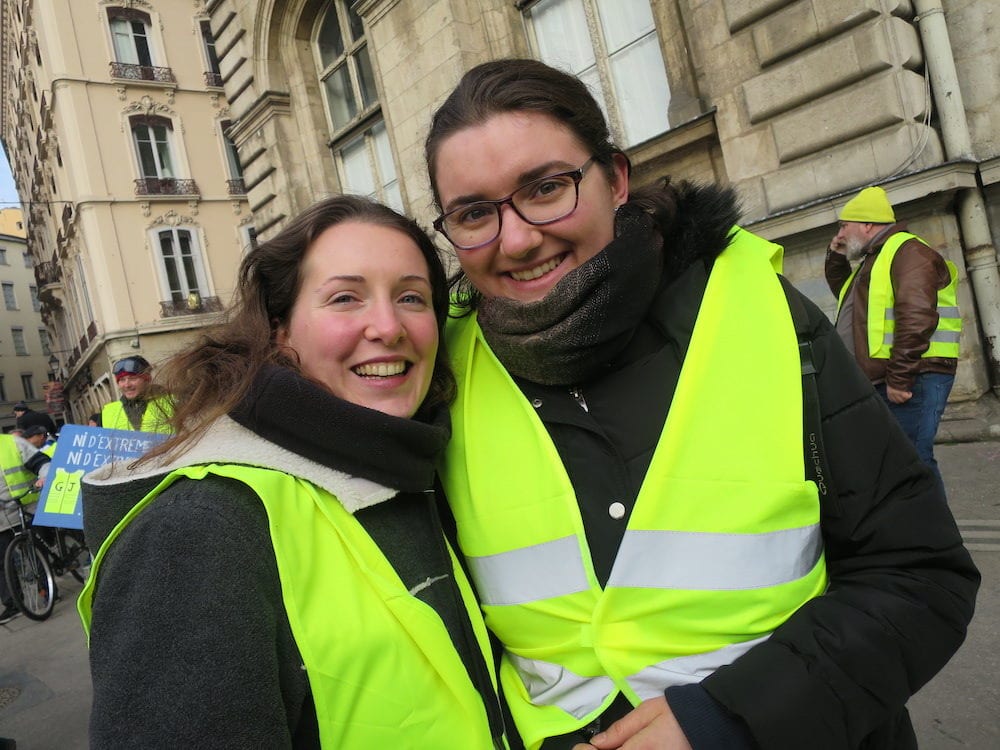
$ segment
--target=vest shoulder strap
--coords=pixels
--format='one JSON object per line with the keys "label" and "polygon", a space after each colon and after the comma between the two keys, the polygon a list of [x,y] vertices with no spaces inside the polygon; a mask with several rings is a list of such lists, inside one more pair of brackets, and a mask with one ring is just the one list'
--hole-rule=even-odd
{"label": "vest shoulder strap", "polygon": [[810,320],[801,296],[787,278],[779,274],[779,278],[787,300],[798,342],[802,372],[803,416],[803,438],[807,476],[816,483],[820,497],[824,499],[834,491],[822,437],[822,421],[818,391],[817,372],[814,359]]}

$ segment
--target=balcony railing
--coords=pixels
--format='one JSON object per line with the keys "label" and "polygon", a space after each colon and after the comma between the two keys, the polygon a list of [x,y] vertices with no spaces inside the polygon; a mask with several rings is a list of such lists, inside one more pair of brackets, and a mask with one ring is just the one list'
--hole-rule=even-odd
{"label": "balcony railing", "polygon": [[135,179],[135,195],[195,195],[199,192],[196,183],[193,179],[163,178],[146,178]]}
{"label": "balcony railing", "polygon": [[237,179],[233,179],[227,180],[227,190],[229,195],[246,195],[246,186],[245,181],[242,177]]}
{"label": "balcony railing", "polygon": [[161,301],[161,317],[173,317],[185,315],[220,312],[224,309],[219,297],[204,297],[193,291],[185,299]]}
{"label": "balcony railing", "polygon": [[61,269],[58,263],[53,261],[43,261],[35,264],[35,276],[39,286],[46,286],[52,284],[59,283],[61,279]]}
{"label": "balcony railing", "polygon": [[222,88],[223,82],[221,73],[211,71],[207,71],[203,73],[206,86],[211,87]]}
{"label": "balcony railing", "polygon": [[128,63],[110,62],[111,77],[122,79],[152,81],[167,83],[176,83],[175,78],[171,68],[148,66]]}

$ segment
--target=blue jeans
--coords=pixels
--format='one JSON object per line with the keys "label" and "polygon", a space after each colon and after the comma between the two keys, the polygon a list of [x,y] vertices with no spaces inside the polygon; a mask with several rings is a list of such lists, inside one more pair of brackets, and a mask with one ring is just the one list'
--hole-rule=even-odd
{"label": "blue jeans", "polygon": [[912,390],[912,397],[902,405],[889,402],[884,382],[875,387],[904,431],[916,448],[919,456],[923,462],[929,466],[940,481],[941,477],[933,452],[934,439],[954,381],[954,375],[935,373],[923,373],[916,376]]}

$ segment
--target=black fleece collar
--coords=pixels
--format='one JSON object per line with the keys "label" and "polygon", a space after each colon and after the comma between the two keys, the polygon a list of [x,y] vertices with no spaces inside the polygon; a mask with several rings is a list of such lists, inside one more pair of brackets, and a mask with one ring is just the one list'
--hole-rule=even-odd
{"label": "black fleece collar", "polygon": [[270,365],[262,369],[247,396],[229,415],[232,419],[261,437],[322,465],[405,492],[420,492],[433,487],[435,462],[450,437],[450,422],[447,408],[442,407],[435,410],[430,422],[400,418],[344,401],[287,368]]}

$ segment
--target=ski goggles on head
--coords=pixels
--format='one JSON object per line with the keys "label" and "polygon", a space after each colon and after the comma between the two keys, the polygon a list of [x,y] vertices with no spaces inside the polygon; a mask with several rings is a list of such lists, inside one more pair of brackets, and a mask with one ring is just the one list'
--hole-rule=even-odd
{"label": "ski goggles on head", "polygon": [[150,368],[149,363],[143,359],[131,357],[120,360],[113,365],[113,374],[116,380],[127,375],[138,375],[145,374]]}

